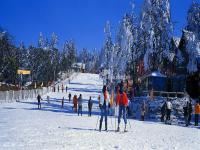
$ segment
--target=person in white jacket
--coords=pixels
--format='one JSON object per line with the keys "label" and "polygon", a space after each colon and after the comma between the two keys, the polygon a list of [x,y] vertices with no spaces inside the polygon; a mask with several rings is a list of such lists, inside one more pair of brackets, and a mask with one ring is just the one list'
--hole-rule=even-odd
{"label": "person in white jacket", "polygon": [[102,124],[104,116],[105,116],[105,131],[107,131],[107,122],[108,108],[110,98],[107,88],[106,84],[105,86],[104,84],[103,88],[100,98],[99,107],[100,105],[101,115],[99,129],[100,132],[102,128]]}
{"label": "person in white jacket", "polygon": [[170,100],[171,99],[167,99],[166,106],[167,110],[166,108],[166,114],[167,112],[166,117],[166,122],[171,120],[170,115],[171,117],[172,104]]}

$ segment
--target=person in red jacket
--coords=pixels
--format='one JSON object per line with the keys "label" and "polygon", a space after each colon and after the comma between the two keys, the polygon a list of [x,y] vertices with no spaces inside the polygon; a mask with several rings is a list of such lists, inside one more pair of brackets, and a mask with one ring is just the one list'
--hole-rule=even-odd
{"label": "person in red jacket", "polygon": [[123,117],[125,125],[124,131],[126,132],[127,131],[126,127],[127,123],[126,112],[126,108],[128,105],[128,101],[127,94],[123,91],[123,87],[120,87],[120,89],[118,93],[117,94],[116,100],[117,104],[118,106],[119,104],[119,112],[118,121],[118,125],[117,132],[121,131],[120,130],[120,126],[119,128],[120,124],[121,117],[123,114]]}

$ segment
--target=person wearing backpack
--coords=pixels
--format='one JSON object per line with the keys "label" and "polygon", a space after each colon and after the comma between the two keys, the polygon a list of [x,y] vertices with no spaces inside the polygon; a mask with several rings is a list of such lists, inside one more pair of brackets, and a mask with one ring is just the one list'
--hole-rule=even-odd
{"label": "person wearing backpack", "polygon": [[124,132],[127,132],[127,128],[126,130],[127,124],[126,112],[126,108],[128,105],[128,100],[127,95],[124,91],[122,86],[121,85],[119,92],[117,93],[116,102],[116,103],[119,107],[118,122],[117,132],[121,131],[120,130],[120,122],[122,114],[123,116],[123,117],[125,125]]}
{"label": "person wearing backpack", "polygon": [[99,127],[99,131],[101,132],[103,119],[105,116],[105,131],[107,131],[107,120],[108,110],[109,98],[110,100],[109,94],[107,88],[106,84],[105,86],[104,84],[100,98],[100,102],[99,104],[101,112],[101,115]]}

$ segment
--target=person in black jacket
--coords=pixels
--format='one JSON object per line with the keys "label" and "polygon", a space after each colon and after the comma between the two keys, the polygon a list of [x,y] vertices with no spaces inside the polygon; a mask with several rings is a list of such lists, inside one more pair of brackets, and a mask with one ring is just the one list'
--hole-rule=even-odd
{"label": "person in black jacket", "polygon": [[166,113],[166,103],[165,101],[161,108],[161,122],[162,122],[166,121],[164,120]]}
{"label": "person in black jacket", "polygon": [[186,126],[188,126],[188,111],[187,104],[184,108],[183,106],[184,117]]}
{"label": "person in black jacket", "polygon": [[189,100],[187,107],[188,107],[188,125],[190,125],[192,114],[192,102],[190,98],[190,102]]}
{"label": "person in black jacket", "polygon": [[69,98],[69,103],[71,100],[71,96],[72,96],[70,92],[68,96]]}
{"label": "person in black jacket", "polygon": [[92,108],[93,103],[90,95],[90,98],[88,102],[88,116],[91,116]]}
{"label": "person in black jacket", "polygon": [[41,109],[41,97],[39,93],[37,97],[38,103],[38,109]]}

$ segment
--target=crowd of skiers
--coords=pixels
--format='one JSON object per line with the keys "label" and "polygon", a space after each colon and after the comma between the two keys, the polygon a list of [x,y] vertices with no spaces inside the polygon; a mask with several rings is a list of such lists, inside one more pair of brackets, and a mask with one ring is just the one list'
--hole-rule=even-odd
{"label": "crowd of skiers", "polygon": [[[57,92],[60,92],[60,89],[63,93],[65,89],[66,93],[67,93],[68,87],[66,86],[64,87],[63,83],[60,87],[60,85],[57,85]],[[52,88],[52,92],[56,92],[56,87],[55,84]]]}
{"label": "crowd of skiers", "polygon": [[[129,110],[128,97],[125,91],[123,86],[123,82],[122,82],[115,87],[115,91],[110,91],[110,94],[106,85],[104,85],[101,93],[98,97],[100,113],[99,130],[100,132],[102,129],[102,124],[104,119],[105,125],[105,129],[107,132],[107,123],[107,119],[108,115],[113,115],[113,112],[116,113],[116,109],[118,109],[118,114],[117,121],[118,125],[116,131],[120,131],[120,127],[121,117],[123,117],[125,125],[124,131],[126,132],[127,130],[127,113]],[[167,124],[171,124],[171,113],[173,108],[171,100],[167,98],[167,99],[163,104],[161,107],[161,122],[165,122]],[[73,105],[72,108],[74,112],[78,114],[78,116],[83,114],[83,100],[82,95],[81,93],[78,97],[75,93],[72,100],[72,94],[70,92],[68,95],[69,104],[72,101]],[[183,108],[183,113],[186,126],[190,125],[191,120],[193,111],[191,98],[189,99],[186,104]],[[200,101],[197,101],[194,107],[195,121],[195,126],[198,126],[198,122],[200,113]],[[144,121],[146,112],[147,112],[147,107],[145,102],[144,100],[140,107],[141,113],[141,120]],[[92,114],[93,101],[91,97],[91,95],[88,101],[88,116],[91,116]],[[38,103],[38,109],[41,109],[41,101],[42,99],[40,94],[39,93],[37,97]],[[64,105],[64,96],[61,102],[61,106],[63,109]],[[61,85],[61,91],[64,92],[64,87],[65,86]],[[48,104],[50,102],[49,97],[50,96],[47,96],[47,100]],[[60,90],[59,84],[57,88],[58,93]],[[65,90],[67,94],[67,92],[68,88],[66,85]],[[55,85],[53,88],[53,92],[57,91],[55,90]],[[115,109],[114,111],[112,110]]]}

